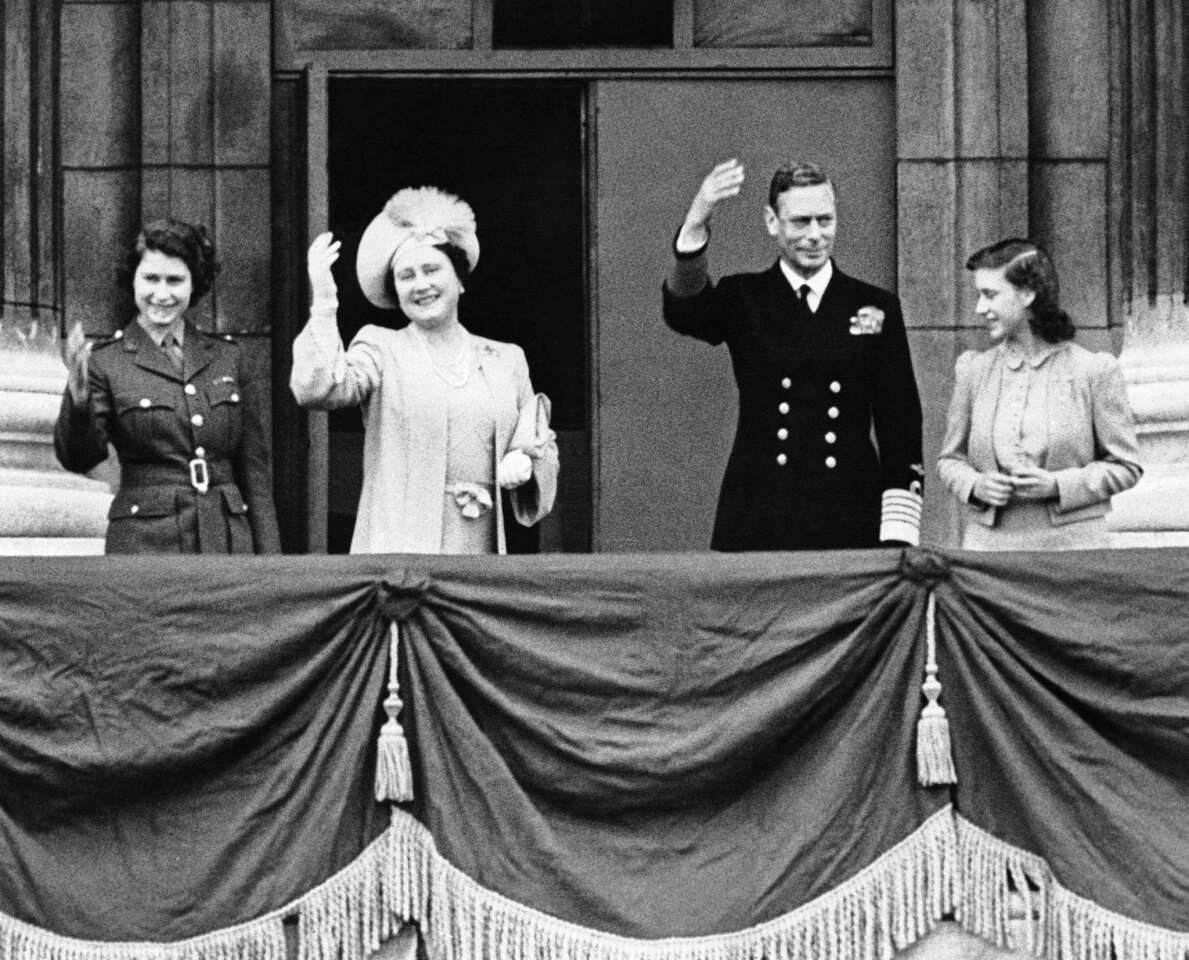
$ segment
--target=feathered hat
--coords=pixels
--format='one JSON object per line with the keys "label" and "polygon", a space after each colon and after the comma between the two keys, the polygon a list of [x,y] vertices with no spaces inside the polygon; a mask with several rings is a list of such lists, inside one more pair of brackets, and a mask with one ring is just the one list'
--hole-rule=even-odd
{"label": "feathered hat", "polygon": [[361,237],[356,258],[356,271],[361,288],[369,301],[382,308],[396,309],[398,304],[392,295],[388,276],[394,254],[408,241],[433,245],[450,243],[463,251],[472,271],[478,262],[479,250],[474,212],[469,204],[452,194],[431,186],[405,188],[394,194],[368,226]]}

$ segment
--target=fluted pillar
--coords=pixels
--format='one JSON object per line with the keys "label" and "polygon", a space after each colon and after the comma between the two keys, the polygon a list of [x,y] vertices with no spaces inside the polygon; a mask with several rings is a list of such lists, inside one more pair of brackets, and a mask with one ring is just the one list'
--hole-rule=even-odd
{"label": "fluted pillar", "polygon": [[4,29],[3,147],[3,297],[0,309],[0,554],[100,552],[110,494],[108,484],[64,472],[57,464],[52,448],[52,429],[65,381],[65,369],[59,357],[59,333],[62,314],[54,143],[56,131],[57,4],[33,0],[9,0],[3,5]]}
{"label": "fluted pillar", "polygon": [[1114,113],[1111,156],[1112,274],[1123,332],[1122,364],[1139,430],[1146,475],[1135,488],[1115,498],[1111,522],[1116,541],[1123,546],[1189,545],[1189,311],[1185,305],[1189,232],[1186,210],[1187,160],[1185,17],[1182,0],[1116,0],[1112,12],[1112,100],[1120,106]]}

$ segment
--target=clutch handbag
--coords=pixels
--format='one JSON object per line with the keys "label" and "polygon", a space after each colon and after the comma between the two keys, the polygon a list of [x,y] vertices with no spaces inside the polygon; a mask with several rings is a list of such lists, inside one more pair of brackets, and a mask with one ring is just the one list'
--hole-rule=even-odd
{"label": "clutch handbag", "polygon": [[535,396],[536,404],[535,439],[540,442],[551,434],[550,426],[551,418],[551,402],[547,395],[539,392]]}

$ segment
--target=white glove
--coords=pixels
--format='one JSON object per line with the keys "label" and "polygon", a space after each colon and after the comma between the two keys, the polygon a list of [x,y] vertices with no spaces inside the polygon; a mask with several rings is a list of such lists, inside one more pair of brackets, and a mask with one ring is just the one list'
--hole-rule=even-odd
{"label": "white glove", "polygon": [[502,489],[511,489],[521,486],[532,477],[533,465],[531,458],[520,449],[514,449],[505,454],[497,468],[497,482]]}
{"label": "white glove", "polygon": [[310,245],[307,256],[307,269],[311,284],[314,301],[336,298],[337,290],[331,268],[339,257],[341,242],[334,239],[332,233],[326,232],[319,235]]}

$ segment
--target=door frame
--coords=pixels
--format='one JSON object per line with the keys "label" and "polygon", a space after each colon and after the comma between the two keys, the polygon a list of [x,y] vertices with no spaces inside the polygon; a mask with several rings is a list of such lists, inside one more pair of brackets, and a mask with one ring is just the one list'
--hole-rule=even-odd
{"label": "door frame", "polygon": [[[583,257],[582,288],[586,398],[586,420],[584,428],[588,450],[587,467],[577,486],[589,500],[590,514],[585,521],[585,539],[591,552],[598,551],[597,532],[599,528],[598,455],[599,403],[598,366],[594,352],[597,341],[597,246],[594,241],[594,208],[598,187],[593,181],[597,166],[594,144],[595,126],[590,106],[593,100],[595,81],[590,78],[578,78],[584,88],[580,99],[579,134]],[[389,69],[333,71],[322,61],[308,63],[303,70],[306,108],[306,246],[325,229],[329,221],[329,83],[335,77],[393,78],[404,81],[441,80],[441,73],[421,73]],[[327,411],[306,410],[306,548],[309,553],[328,553],[329,537],[330,429]],[[467,82],[523,80],[523,76],[486,72],[448,73],[449,78]],[[539,79],[575,82],[575,78],[559,72]]]}

